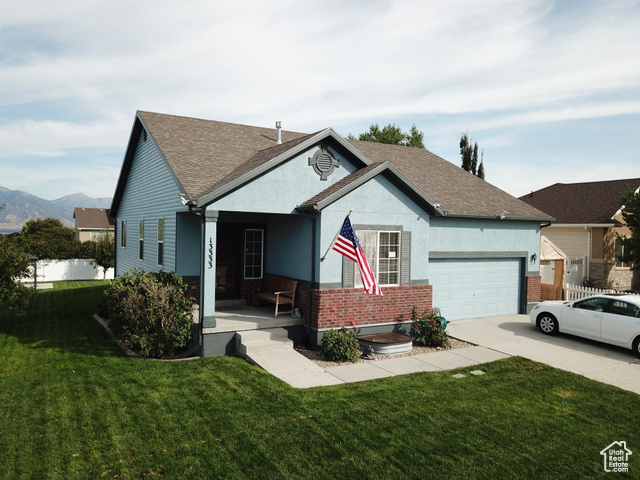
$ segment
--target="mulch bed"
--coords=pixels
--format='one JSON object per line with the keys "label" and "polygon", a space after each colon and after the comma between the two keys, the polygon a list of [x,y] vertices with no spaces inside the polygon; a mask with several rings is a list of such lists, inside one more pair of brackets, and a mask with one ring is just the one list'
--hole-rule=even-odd
{"label": "mulch bed", "polygon": [[[386,359],[417,355],[445,350],[453,350],[473,346],[473,344],[449,337],[449,345],[446,347],[437,347],[439,348],[421,346],[414,343],[412,351],[404,354],[390,355],[386,355],[374,354],[375,358],[372,360],[359,359],[359,363],[362,362],[366,363]],[[296,351],[317,364],[323,368],[327,368],[344,365],[350,365],[354,363],[349,361],[343,362],[336,362],[324,361],[319,350],[315,351],[302,347],[296,347]]]}

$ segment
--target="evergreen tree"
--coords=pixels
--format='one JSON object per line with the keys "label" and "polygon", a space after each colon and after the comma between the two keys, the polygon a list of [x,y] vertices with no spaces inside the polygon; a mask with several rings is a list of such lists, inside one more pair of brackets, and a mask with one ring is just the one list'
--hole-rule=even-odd
{"label": "evergreen tree", "polygon": [[463,132],[460,140],[461,168],[484,180],[485,176],[485,171],[483,161],[483,151],[482,154],[482,158],[479,165],[478,162],[478,143],[476,142],[472,145],[467,133]]}
{"label": "evergreen tree", "polygon": [[481,153],[481,159],[480,164],[478,168],[477,176],[482,179],[484,180],[485,178],[485,174],[483,160],[483,150]]}

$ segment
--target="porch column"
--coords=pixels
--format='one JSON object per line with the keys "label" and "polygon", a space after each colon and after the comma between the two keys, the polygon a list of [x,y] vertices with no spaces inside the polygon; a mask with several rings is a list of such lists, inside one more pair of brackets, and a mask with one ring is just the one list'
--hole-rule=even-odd
{"label": "porch column", "polygon": [[200,293],[200,306],[201,324],[203,329],[216,327],[215,312],[215,291],[216,269],[216,250],[218,211],[213,211],[205,210],[204,214],[203,235],[202,261]]}

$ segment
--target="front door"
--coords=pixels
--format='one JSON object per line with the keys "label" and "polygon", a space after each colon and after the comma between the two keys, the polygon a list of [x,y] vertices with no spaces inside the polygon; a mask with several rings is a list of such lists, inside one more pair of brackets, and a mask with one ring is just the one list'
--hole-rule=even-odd
{"label": "front door", "polygon": [[216,270],[216,298],[223,299],[233,299],[241,297],[242,262],[243,254],[244,230],[241,226],[230,224],[220,223],[218,226],[216,259],[217,257]]}

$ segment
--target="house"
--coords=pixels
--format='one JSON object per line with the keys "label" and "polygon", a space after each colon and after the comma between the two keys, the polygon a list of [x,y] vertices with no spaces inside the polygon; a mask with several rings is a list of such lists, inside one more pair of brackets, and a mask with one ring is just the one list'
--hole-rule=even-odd
{"label": "house", "polygon": [[613,288],[621,291],[638,289],[637,281],[633,281],[633,274],[629,265],[621,262],[616,256],[621,254],[622,246],[615,235],[630,235],[630,230],[624,225],[620,209],[621,205],[621,194],[628,188],[635,189],[640,187],[640,178],[630,178],[617,180],[579,183],[557,183],[521,197],[521,200],[555,218],[555,222],[543,229],[544,235],[567,256],[567,283],[580,285],[584,283],[600,288]]}
{"label": "house", "polygon": [[75,220],[75,239],[81,242],[92,241],[96,241],[107,234],[110,238],[114,238],[115,227],[115,223],[108,209],[98,208],[93,208],[75,207],[73,216]]}
{"label": "house", "polygon": [[[234,353],[235,332],[223,331],[217,323],[225,299],[243,299],[248,303],[252,289],[265,286],[265,278],[274,275],[297,281],[295,304],[303,318],[300,325],[287,327],[291,336],[316,348],[325,330],[357,324],[364,334],[391,330],[400,322],[408,322],[412,306],[423,312],[437,306],[448,320],[526,312],[529,304],[540,300],[539,248],[541,223],[553,218],[426,150],[345,139],[331,128],[308,134],[285,131],[278,125],[271,129],[140,111],[136,114],[111,209],[116,221],[116,276],[136,267],[146,271],[171,270],[181,275],[198,293],[202,356]],[[350,210],[350,218],[382,288],[383,296],[372,296],[363,291],[354,263],[332,250],[323,257]]]}

